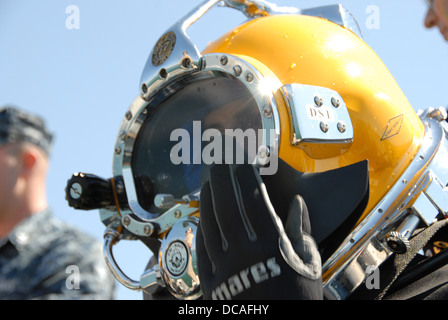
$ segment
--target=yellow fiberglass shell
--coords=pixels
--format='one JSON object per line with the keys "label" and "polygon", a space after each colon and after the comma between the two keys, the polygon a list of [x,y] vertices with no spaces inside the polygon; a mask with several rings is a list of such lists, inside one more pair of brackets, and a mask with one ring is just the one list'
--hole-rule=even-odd
{"label": "yellow fiberglass shell", "polygon": [[396,182],[415,156],[420,146],[424,133],[424,126],[387,68],[370,47],[353,32],[325,19],[300,15],[277,15],[254,19],[229,32],[207,46],[203,53],[225,53],[241,57],[247,60],[265,76],[273,73],[283,85],[294,83],[325,87],[337,91],[343,99],[348,109],[354,129],[354,140],[348,151],[339,155],[321,159],[312,158],[300,148],[291,144],[291,121],[287,107],[279,92],[275,92],[280,121],[280,139],[279,156],[300,172],[320,172],[345,166],[364,160],[369,160],[370,198],[365,213],[370,212]]}

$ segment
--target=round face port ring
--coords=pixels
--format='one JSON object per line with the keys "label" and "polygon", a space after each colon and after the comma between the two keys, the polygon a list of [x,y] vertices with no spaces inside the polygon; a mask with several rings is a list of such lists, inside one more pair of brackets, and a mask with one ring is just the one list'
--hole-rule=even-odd
{"label": "round face port ring", "polygon": [[[281,85],[278,79],[265,77],[251,64],[241,58],[226,54],[214,53],[202,56],[202,68],[194,71],[190,74],[174,77],[168,72],[165,86],[160,86],[156,94],[149,93],[150,98],[146,100],[140,96],[136,98],[129,108],[121,125],[115,147],[113,163],[114,176],[122,176],[130,210],[144,221],[154,221],[164,226],[172,225],[173,221],[192,213],[194,210],[184,205],[176,205],[163,213],[146,211],[139,203],[132,168],[132,157],[136,140],[143,123],[150,115],[149,109],[156,99],[164,100],[181,88],[181,84],[189,79],[208,77],[218,74],[226,74],[239,80],[249,91],[257,105],[260,115],[264,135],[261,140],[261,144],[269,149],[270,153],[276,153],[280,139],[280,129],[277,105],[273,94]],[[159,221],[165,219],[169,221]]]}

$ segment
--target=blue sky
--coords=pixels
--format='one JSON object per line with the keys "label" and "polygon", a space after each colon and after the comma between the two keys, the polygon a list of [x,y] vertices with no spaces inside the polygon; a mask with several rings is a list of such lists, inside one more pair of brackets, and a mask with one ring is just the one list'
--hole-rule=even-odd
{"label": "blue sky", "polygon": [[[152,47],[165,30],[202,1],[166,0],[162,1],[144,0],[112,1],[100,0],[0,0],[0,105],[13,104],[42,115],[56,136],[48,185],[49,202],[56,216],[75,225],[101,240],[104,229],[96,211],[75,211],[66,205],[64,190],[67,180],[76,171],[89,172],[107,178],[112,176],[112,156],[119,127],[127,108],[138,95],[140,75]],[[344,0],[336,1],[300,0],[278,0],[277,5],[308,7],[340,3],[350,10],[358,21],[367,44],[373,48],[389,69],[415,109],[448,105],[448,45],[436,29],[427,30],[422,26],[426,8],[423,0]],[[240,13],[228,8],[215,8],[190,29],[189,33],[200,49],[221,34],[244,21],[245,17]],[[137,242],[122,242],[116,248],[117,258],[124,272],[137,280],[143,270],[150,252]],[[79,29],[68,29],[65,24],[69,14],[65,10],[72,4],[79,9]],[[118,284],[117,299],[141,299],[141,293],[131,291]],[[373,5],[378,11],[377,29],[369,27],[372,12],[367,9]]]}

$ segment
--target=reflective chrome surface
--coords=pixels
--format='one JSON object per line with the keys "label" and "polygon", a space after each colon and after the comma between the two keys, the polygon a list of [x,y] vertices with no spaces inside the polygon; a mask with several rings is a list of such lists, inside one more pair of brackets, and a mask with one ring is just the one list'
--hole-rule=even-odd
{"label": "reflective chrome surface", "polygon": [[142,97],[148,99],[157,92],[159,88],[172,78],[192,71],[196,69],[200,68],[200,60],[201,54],[196,46],[187,34],[187,29],[211,8],[220,2],[220,0],[208,0],[198,6],[183,18],[178,21],[162,35],[154,47],[143,70],[140,83]]}
{"label": "reflective chrome surface", "polygon": [[[350,116],[347,108],[342,98],[338,93],[333,90],[325,88],[313,86],[297,84],[289,84],[282,87],[282,91],[287,102],[291,118],[293,130],[291,140],[292,144],[296,145],[303,149],[307,154],[314,158],[328,157],[336,156],[345,152],[350,146],[353,140],[354,131]],[[331,152],[329,152],[329,147],[325,145],[325,151],[322,153],[321,144],[332,144]]]}
{"label": "reflective chrome surface", "polygon": [[150,294],[154,292],[161,286],[166,287],[177,299],[190,300],[199,298],[202,294],[198,274],[195,238],[199,223],[199,219],[195,217],[190,217],[178,220],[163,240],[161,246],[158,257],[158,264],[145,271],[140,280],[142,289],[146,292]]}
{"label": "reflective chrome surface", "polygon": [[104,249],[103,249],[105,261],[114,277],[123,285],[128,289],[137,290],[141,290],[141,285],[139,281],[136,281],[128,277],[120,268],[115,260],[113,253],[113,246],[117,244],[120,239],[120,234],[118,230],[114,228],[107,228],[104,237]]}
{"label": "reflective chrome surface", "polygon": [[169,291],[178,299],[196,299],[202,295],[198,274],[196,249],[195,242],[195,238],[200,219],[193,217],[188,217],[177,222],[171,229],[163,240],[161,246],[159,256],[159,266],[161,271],[161,275],[165,282]]}
{"label": "reflective chrome surface", "polygon": [[351,233],[339,248],[323,265],[324,281],[324,294],[327,299],[345,299],[358,287],[362,284],[368,274],[367,270],[379,267],[393,252],[387,245],[386,241],[391,232],[398,232],[407,240],[418,225],[429,225],[438,215],[446,219],[447,212],[445,208],[448,192],[446,186],[448,182],[447,169],[448,141],[443,122],[432,119],[425,113],[421,117],[426,129],[419,153],[399,180],[391,189],[385,197],[363,221]]}
{"label": "reflective chrome surface", "polygon": [[113,248],[121,239],[132,239],[124,236],[119,217],[115,215],[111,215],[103,208],[101,216],[104,223],[108,226],[104,235],[104,256],[106,263],[114,277],[124,286],[129,289],[138,291],[143,290],[149,294],[153,293],[161,287],[166,287],[176,298],[188,300],[199,298],[202,294],[198,275],[195,239],[199,222],[199,218],[192,216],[179,219],[163,238],[158,257],[158,263],[144,272],[138,281],[130,278],[122,271],[115,259],[113,252]]}

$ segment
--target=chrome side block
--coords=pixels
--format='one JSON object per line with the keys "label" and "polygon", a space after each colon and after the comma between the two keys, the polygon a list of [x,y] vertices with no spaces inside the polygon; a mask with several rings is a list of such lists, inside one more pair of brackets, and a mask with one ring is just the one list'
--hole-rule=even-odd
{"label": "chrome side block", "polygon": [[298,84],[283,85],[281,89],[288,107],[293,131],[291,138],[291,143],[301,148],[310,156],[317,159],[321,158],[332,157],[343,153],[348,150],[353,140],[354,132],[353,127],[348,110],[341,96],[335,91],[327,88]]}

